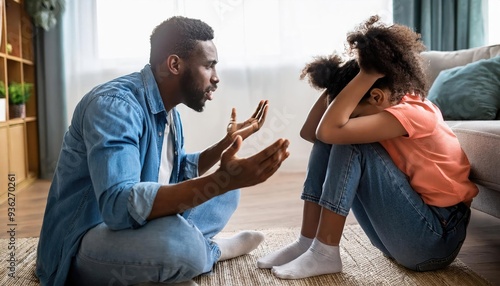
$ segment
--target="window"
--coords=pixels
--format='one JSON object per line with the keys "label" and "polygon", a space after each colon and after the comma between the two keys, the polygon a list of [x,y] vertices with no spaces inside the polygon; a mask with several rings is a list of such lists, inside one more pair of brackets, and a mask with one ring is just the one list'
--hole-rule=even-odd
{"label": "window", "polygon": [[104,60],[111,59],[131,59],[135,58],[140,59],[149,54],[149,37],[154,27],[167,18],[175,14],[176,10],[176,1],[168,0],[143,0],[139,1],[135,0],[96,0],[96,7],[97,35],[97,57]]}
{"label": "window", "polygon": [[488,3],[488,26],[486,36],[487,34],[487,43],[485,44],[491,45],[496,44],[500,44],[500,17],[498,17],[498,13],[500,12],[500,0],[489,0]]}
{"label": "window", "polygon": [[[180,15],[202,19],[215,29],[215,39],[219,52],[219,56],[223,56],[227,63],[236,64],[242,61],[249,62],[260,61],[264,62],[275,61],[277,57],[293,60],[302,60],[316,54],[328,54],[334,50],[342,50],[346,33],[371,15],[378,14],[382,16],[385,22],[392,22],[392,0],[355,0],[351,1],[335,0],[245,0],[140,0],[96,0],[96,27],[97,32],[96,55],[100,60],[132,59],[145,60],[149,53],[149,37],[154,27],[162,21],[173,15]],[[347,11],[357,11],[352,13]]]}

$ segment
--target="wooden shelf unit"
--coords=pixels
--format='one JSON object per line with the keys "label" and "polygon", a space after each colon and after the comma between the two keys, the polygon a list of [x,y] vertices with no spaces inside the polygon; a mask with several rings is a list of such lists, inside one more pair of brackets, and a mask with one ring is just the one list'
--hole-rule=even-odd
{"label": "wooden shelf unit", "polygon": [[[5,201],[7,197],[9,174],[14,174],[16,179],[16,191],[20,190],[32,183],[38,177],[39,169],[37,102],[37,98],[35,86],[36,82],[35,72],[34,27],[30,18],[24,8],[24,0],[0,0],[0,81],[4,83],[6,91],[4,105],[0,104],[0,203]],[[14,118],[9,109],[9,100],[8,85],[13,82],[33,84],[30,98],[26,104],[26,116],[22,118]]]}

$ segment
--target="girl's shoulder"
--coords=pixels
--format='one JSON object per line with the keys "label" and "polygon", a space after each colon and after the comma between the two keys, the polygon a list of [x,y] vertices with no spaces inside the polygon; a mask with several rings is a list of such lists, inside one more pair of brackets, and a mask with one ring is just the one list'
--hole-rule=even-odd
{"label": "girl's shoulder", "polygon": [[408,132],[410,137],[414,137],[411,135],[415,135],[418,137],[425,136],[431,134],[442,119],[442,116],[440,110],[433,103],[426,99],[422,100],[419,96],[414,96],[406,95],[401,101],[401,102],[386,109],[386,110],[392,114],[398,119]]}
{"label": "girl's shoulder", "polygon": [[406,113],[415,115],[416,116],[428,116],[431,114],[435,114],[441,117],[441,113],[438,107],[426,98],[422,100],[421,96],[415,95],[405,95],[399,103],[392,106],[387,109],[396,109]]}

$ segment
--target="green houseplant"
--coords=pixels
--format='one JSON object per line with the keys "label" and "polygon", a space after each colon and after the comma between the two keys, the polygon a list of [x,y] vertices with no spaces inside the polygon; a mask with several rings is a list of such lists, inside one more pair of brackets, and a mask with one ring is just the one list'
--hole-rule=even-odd
{"label": "green houseplant", "polygon": [[2,81],[0,81],[0,98],[3,98],[4,99],[6,95],[6,91],[4,82]]}
{"label": "green houseplant", "polygon": [[6,120],[6,100],[5,95],[6,97],[6,92],[5,85],[3,81],[0,81],[0,122]]}
{"label": "green houseplant", "polygon": [[33,84],[29,83],[23,83],[11,82],[8,86],[8,92],[10,107],[9,111],[11,118],[15,118],[19,117],[24,118],[26,117],[26,111],[25,104],[29,99],[31,95]]}

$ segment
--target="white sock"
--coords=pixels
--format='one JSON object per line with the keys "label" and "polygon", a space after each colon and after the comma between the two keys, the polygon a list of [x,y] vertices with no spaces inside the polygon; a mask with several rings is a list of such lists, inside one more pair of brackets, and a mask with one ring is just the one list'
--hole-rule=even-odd
{"label": "white sock", "polygon": [[336,273],[342,271],[342,265],[339,248],[338,246],[330,246],[322,243],[315,238],[311,246],[305,253],[294,260],[282,266],[276,266],[272,268],[273,275],[283,279],[300,279],[319,275]]}
{"label": "white sock", "polygon": [[258,260],[257,265],[260,268],[271,268],[274,266],[279,266],[289,262],[295,259],[307,251],[311,245],[313,241],[313,239],[300,235],[298,239],[294,242],[277,251],[267,255],[263,257]]}
{"label": "white sock", "polygon": [[234,258],[242,255],[247,254],[257,248],[264,239],[264,234],[260,232],[256,231],[244,231],[237,234],[230,238],[214,238],[213,240],[219,247],[221,254],[219,261],[222,261]]}

